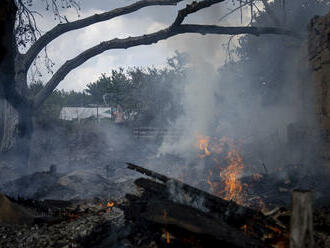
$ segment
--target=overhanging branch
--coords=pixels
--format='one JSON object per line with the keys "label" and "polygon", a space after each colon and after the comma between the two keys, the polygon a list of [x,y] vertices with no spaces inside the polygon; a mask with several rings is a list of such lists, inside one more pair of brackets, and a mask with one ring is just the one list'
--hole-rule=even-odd
{"label": "overhanging branch", "polygon": [[82,64],[89,59],[104,52],[105,51],[113,49],[125,49],[136,46],[153,44],[157,42],[180,34],[189,33],[197,33],[205,35],[208,34],[228,34],[232,35],[236,34],[252,34],[254,35],[269,34],[288,35],[296,38],[299,37],[297,34],[287,29],[270,27],[227,27],[212,25],[202,25],[187,24],[183,25],[173,26],[150,34],[134,37],[130,37],[122,39],[115,39],[103,42],[83,52],[74,58],[65,62],[53,76],[39,93],[35,96],[34,105],[36,107],[40,106],[69,72]]}
{"label": "overhanging branch", "polygon": [[218,3],[226,1],[224,0],[206,0],[208,1],[203,0],[205,1],[195,2],[195,1],[188,5],[183,9],[180,10],[175,20],[172,25],[172,27],[175,26],[182,24],[183,20],[190,14],[194,13],[204,8],[210,7],[212,5]]}
{"label": "overhanging branch", "polygon": [[24,61],[24,67],[27,71],[31,65],[33,61],[43,48],[56,38],[65,33],[70,31],[83,28],[91,25],[97,23],[109,20],[113,18],[127,14],[132,13],[140,9],[148,6],[163,5],[175,5],[184,0],[141,0],[137,2],[130,5],[99,14],[96,14],[86,18],[71,22],[63,24],[59,24],[49,31],[40,37],[29,49],[23,57]]}

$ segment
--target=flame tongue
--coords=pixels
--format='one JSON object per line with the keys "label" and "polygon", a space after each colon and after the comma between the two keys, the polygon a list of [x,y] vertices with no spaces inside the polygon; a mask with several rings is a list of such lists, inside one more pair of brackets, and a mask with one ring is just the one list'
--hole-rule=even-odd
{"label": "flame tongue", "polygon": [[229,162],[229,166],[225,168],[220,171],[220,176],[225,186],[224,191],[224,199],[228,200],[232,200],[238,203],[239,204],[243,204],[245,199],[243,189],[243,187],[240,181],[240,178],[243,171],[244,165],[242,161],[242,158],[236,149],[232,149],[234,150],[229,151],[227,155],[227,161]]}
{"label": "flame tongue", "polygon": [[208,183],[212,192],[218,196],[223,198],[227,200],[232,200],[240,204],[244,204],[245,200],[245,193],[240,178],[243,172],[244,166],[243,160],[233,139],[227,137],[223,137],[219,139],[214,138],[212,139],[208,136],[204,136],[196,133],[197,143],[200,151],[199,158],[202,159],[212,154],[214,163],[209,171]]}
{"label": "flame tongue", "polygon": [[197,147],[199,147],[200,151],[199,157],[202,158],[206,157],[207,156],[211,155],[211,151],[210,153],[208,146],[209,146],[210,137],[208,136],[203,136],[199,134],[196,133],[195,135],[197,136],[198,140],[198,142],[196,144]]}

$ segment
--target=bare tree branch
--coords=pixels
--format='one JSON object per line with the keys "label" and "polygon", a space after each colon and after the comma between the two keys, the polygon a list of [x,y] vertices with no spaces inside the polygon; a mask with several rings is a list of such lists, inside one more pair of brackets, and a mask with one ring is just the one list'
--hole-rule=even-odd
{"label": "bare tree branch", "polygon": [[280,20],[278,18],[274,12],[273,11],[268,2],[268,0],[262,0],[262,2],[264,6],[266,11],[273,21],[276,26],[280,26],[281,24]]}
{"label": "bare tree branch", "polygon": [[74,58],[65,62],[56,72],[41,91],[35,96],[33,104],[35,108],[39,107],[47,98],[70,71],[76,68],[89,59],[104,52],[105,51],[113,49],[125,49],[136,46],[143,45],[148,45],[180,34],[189,33],[198,33],[203,35],[208,34],[228,34],[232,35],[241,34],[251,34],[255,35],[266,34],[276,34],[292,36],[297,38],[299,35],[287,29],[270,27],[227,27],[211,25],[181,24],[188,15],[204,8],[210,7],[212,5],[223,1],[225,0],[205,0],[200,2],[194,2],[178,12],[178,14],[174,22],[169,27],[153,33],[145,35],[120,39],[116,38],[111,40],[102,42],[99,44],[84,51]]}
{"label": "bare tree branch", "polygon": [[229,16],[238,10],[239,10],[249,4],[252,4],[256,1],[254,0],[250,0],[252,1],[248,1],[237,7],[233,9],[224,15],[220,18],[219,18],[218,22],[220,22],[225,19],[225,18]]}
{"label": "bare tree branch", "polygon": [[209,0],[205,1],[206,0],[199,2],[193,2],[189,5],[186,6],[186,8],[182,9],[179,11],[175,21],[173,22],[172,27],[175,26],[177,26],[181,24],[185,18],[186,17],[190,14],[194,13],[204,8],[210,7],[211,5],[225,1],[226,0]]}
{"label": "bare tree branch", "polygon": [[142,0],[127,6],[120,8],[115,9],[101,14],[96,14],[89,17],[72,22],[67,23],[63,24],[59,24],[49,31],[40,37],[29,49],[24,56],[24,66],[27,71],[31,65],[33,61],[43,48],[52,41],[61,35],[67,32],[74,30],[83,28],[96,23],[106,21],[116,17],[131,13],[148,6],[161,5],[174,5],[184,0]]}
{"label": "bare tree branch", "polygon": [[268,34],[274,34],[287,35],[295,37],[299,36],[290,30],[270,27],[227,27],[211,25],[204,25],[184,24],[186,25],[173,26],[150,34],[134,37],[130,37],[122,39],[115,39],[103,42],[83,52],[74,58],[65,62],[36,96],[34,100],[34,106],[37,107],[41,105],[69,72],[82,64],[89,59],[104,52],[105,51],[113,49],[125,49],[136,46],[153,44],[157,42],[177,35],[186,33],[213,34],[228,34],[232,35],[241,34],[251,34],[255,35]]}

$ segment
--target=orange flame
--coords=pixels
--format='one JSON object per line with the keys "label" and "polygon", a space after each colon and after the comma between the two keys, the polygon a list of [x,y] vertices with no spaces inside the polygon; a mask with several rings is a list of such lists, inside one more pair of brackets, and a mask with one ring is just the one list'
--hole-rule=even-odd
{"label": "orange flame", "polygon": [[[214,153],[214,159],[215,165],[209,171],[208,183],[212,192],[217,195],[227,200],[232,200],[240,204],[243,204],[245,200],[245,193],[243,189],[243,186],[240,181],[244,166],[243,160],[234,142],[234,140],[227,137],[223,137],[220,139],[213,138],[212,141],[209,136],[205,136],[195,133],[197,140],[196,146],[199,147],[200,153],[198,158],[202,159]],[[221,190],[221,185],[219,184],[219,180],[213,180],[215,175],[219,175],[220,179],[223,184],[223,188]]]}
{"label": "orange flame", "polygon": [[229,165],[226,169],[221,169],[220,174],[220,176],[225,186],[224,191],[224,199],[227,200],[232,200],[238,203],[239,204],[243,204],[245,199],[243,191],[243,187],[240,181],[240,177],[243,171],[244,165],[241,157],[237,150],[233,148],[232,150],[228,152],[227,157],[228,163],[229,161]]}
{"label": "orange flame", "polygon": [[247,233],[248,227],[245,223],[240,229],[243,230],[244,233]]}
{"label": "orange flame", "polygon": [[210,137],[208,136],[203,136],[197,133],[195,133],[195,137],[196,135],[198,139],[198,142],[196,144],[197,147],[199,147],[200,153],[199,157],[202,158],[206,157],[207,156],[211,155],[211,153],[208,147],[209,145]]}
{"label": "orange flame", "polygon": [[166,231],[166,242],[168,245],[171,241],[170,240],[170,236],[169,232]]}

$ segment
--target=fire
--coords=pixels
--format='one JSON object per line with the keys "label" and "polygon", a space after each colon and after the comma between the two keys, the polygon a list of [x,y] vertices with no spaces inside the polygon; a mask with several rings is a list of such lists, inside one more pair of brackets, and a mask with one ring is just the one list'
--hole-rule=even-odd
{"label": "fire", "polygon": [[239,229],[243,230],[244,233],[247,233],[248,227],[246,224],[244,225]]}
{"label": "fire", "polygon": [[245,200],[245,191],[243,190],[243,186],[240,180],[244,167],[243,159],[238,150],[238,145],[235,144],[234,140],[227,137],[223,137],[219,139],[201,135],[196,133],[197,143],[200,151],[199,158],[202,159],[208,156],[213,155],[213,164],[209,171],[208,183],[212,192],[218,196],[223,198],[227,200],[231,200],[236,202],[239,204],[244,204]]}
{"label": "fire", "polygon": [[225,168],[220,170],[220,176],[225,186],[224,191],[224,199],[227,200],[232,200],[238,203],[239,204],[243,204],[245,199],[244,200],[243,191],[243,187],[240,181],[240,178],[243,171],[244,165],[242,159],[242,158],[236,149],[232,149],[234,150],[229,151],[227,155],[227,159],[229,163],[229,166]]}
{"label": "fire", "polygon": [[161,238],[164,239],[167,244],[170,244],[172,239],[174,239],[174,238],[166,229],[162,229],[162,233]]}
{"label": "fire", "polygon": [[165,208],[163,216],[164,220],[168,219],[167,218],[167,212]]}
{"label": "fire", "polygon": [[206,157],[207,156],[211,155],[211,151],[210,153],[208,146],[209,146],[210,137],[208,136],[203,136],[197,133],[194,134],[198,137],[198,142],[196,144],[199,148],[200,149],[200,153],[199,157],[202,158]]}
{"label": "fire", "polygon": [[169,244],[170,242],[170,236],[169,232],[166,231],[166,243]]}
{"label": "fire", "polygon": [[114,202],[107,202],[106,207],[107,207],[106,212],[106,213],[110,213],[112,207],[114,206]]}

